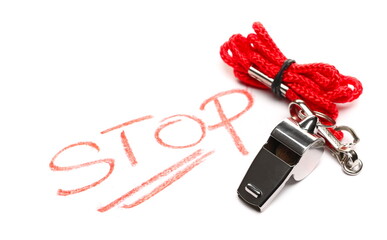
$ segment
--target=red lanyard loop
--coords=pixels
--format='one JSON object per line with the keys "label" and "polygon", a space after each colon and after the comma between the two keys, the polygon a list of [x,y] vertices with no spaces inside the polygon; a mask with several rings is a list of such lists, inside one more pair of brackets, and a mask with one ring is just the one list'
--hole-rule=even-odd
{"label": "red lanyard loop", "polygon": [[[255,32],[245,37],[240,34],[236,34],[230,37],[230,39],[221,46],[220,54],[224,62],[234,69],[234,75],[243,83],[256,88],[267,89],[268,87],[255,79],[249,72],[252,68],[257,70],[270,78],[274,79],[276,86],[272,87],[277,96],[281,94],[280,87],[281,83],[288,88],[282,95],[291,101],[302,99],[314,111],[321,112],[336,120],[338,116],[338,111],[336,103],[343,103],[350,102],[358,98],[361,94],[363,89],[360,81],[354,77],[343,75],[332,65],[321,63],[303,64],[299,64],[292,62],[286,66],[288,69],[283,69],[284,65],[289,61],[278,48],[261,23],[257,22],[252,25]],[[338,131],[333,131],[334,135],[339,139],[343,139],[343,134]]]}

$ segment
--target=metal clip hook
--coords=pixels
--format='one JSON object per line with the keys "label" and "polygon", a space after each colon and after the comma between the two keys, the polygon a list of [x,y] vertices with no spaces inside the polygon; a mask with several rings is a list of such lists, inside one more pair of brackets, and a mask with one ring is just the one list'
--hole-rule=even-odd
{"label": "metal clip hook", "polygon": [[[334,155],[341,165],[344,172],[349,175],[354,175],[358,174],[361,170],[363,166],[362,162],[358,157],[357,153],[353,150],[353,146],[360,140],[359,138],[353,129],[347,126],[340,126],[333,128],[336,130],[345,131],[349,133],[350,133],[353,138],[353,141],[349,143],[344,144],[340,142],[340,144],[338,148],[330,148],[331,151],[333,155]],[[331,137],[335,138],[333,135]]]}
{"label": "metal clip hook", "polygon": [[[329,144],[326,144],[329,148],[331,152],[336,158],[342,167],[344,172],[349,175],[354,175],[358,174],[361,170],[363,166],[362,161],[358,157],[357,153],[352,148],[358,143],[360,139],[353,129],[347,126],[334,126],[336,125],[335,121],[328,116],[322,113],[318,112],[312,112],[306,105],[303,100],[296,100],[289,105],[289,109],[290,113],[295,120],[300,120],[304,119],[309,116],[314,115],[325,120],[331,124],[329,125],[324,125],[319,121],[316,128],[317,130],[317,134],[324,138]],[[329,130],[329,128],[340,131],[344,131],[349,132],[353,139],[351,143],[343,143],[336,138]],[[296,105],[298,108],[297,110]]]}

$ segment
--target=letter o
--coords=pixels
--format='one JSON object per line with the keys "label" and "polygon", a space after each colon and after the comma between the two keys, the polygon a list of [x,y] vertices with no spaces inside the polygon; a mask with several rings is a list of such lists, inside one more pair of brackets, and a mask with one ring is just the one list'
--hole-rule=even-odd
{"label": "letter o", "polygon": [[206,128],[204,122],[200,119],[194,116],[182,114],[178,114],[166,118],[160,121],[163,122],[169,119],[177,117],[184,117],[192,120],[196,122],[200,127],[201,131],[201,135],[200,139],[192,143],[187,145],[177,146],[169,144],[162,140],[160,136],[160,132],[166,127],[176,123],[182,121],[182,119],[173,120],[163,124],[159,126],[156,130],[154,135],[156,140],[160,145],[171,148],[176,149],[187,148],[192,147],[196,145],[202,141],[202,140],[206,135]]}

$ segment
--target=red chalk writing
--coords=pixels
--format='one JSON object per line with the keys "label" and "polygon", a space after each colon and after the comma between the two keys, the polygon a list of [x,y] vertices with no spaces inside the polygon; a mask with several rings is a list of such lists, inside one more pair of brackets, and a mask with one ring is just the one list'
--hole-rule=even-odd
{"label": "red chalk writing", "polygon": [[[134,166],[138,163],[137,162],[136,158],[133,152],[126,136],[125,131],[122,131],[120,137],[121,135],[121,141],[123,145],[125,152],[132,166]],[[139,122],[152,118],[154,117],[150,115],[149,115],[147,116],[146,116],[126,122],[114,127],[108,129],[101,132],[101,134],[104,134],[117,129],[133,124]]]}
{"label": "red chalk writing", "polygon": [[104,163],[109,165],[109,170],[107,174],[100,179],[93,183],[89,185],[79,188],[71,190],[67,190],[59,189],[58,191],[58,195],[60,195],[64,196],[77,193],[88,190],[89,189],[96,186],[101,183],[109,177],[113,171],[114,167],[114,160],[112,159],[106,159],[98,160],[81,164],[66,167],[62,167],[58,166],[54,163],[58,156],[65,151],[69,151],[69,149],[77,147],[84,146],[90,147],[98,151],[100,150],[97,144],[96,144],[92,142],[80,142],[78,143],[72,144],[64,148],[57,153],[52,159],[49,165],[52,170],[55,171],[69,171],[75,169],[86,167],[88,167],[92,165],[100,164],[104,164]]}
{"label": "red chalk writing", "polygon": [[[253,103],[253,99],[252,97],[247,91],[243,90],[229,90],[231,91],[222,92],[215,95],[204,101],[200,107],[201,110],[204,110],[205,107],[209,102],[214,101],[216,108],[221,120],[221,122],[217,124],[208,126],[209,129],[212,130],[224,126],[231,136],[237,148],[242,154],[246,155],[249,153],[248,152],[244,146],[240,138],[237,134],[231,122],[232,121],[236,120],[238,118],[243,114],[250,109]],[[241,112],[230,118],[228,118],[225,114],[219,99],[220,97],[231,94],[235,94],[236,93],[242,94],[247,97],[248,101],[248,103],[246,107]]]}
{"label": "red chalk writing", "polygon": [[194,116],[185,115],[183,114],[178,114],[180,115],[175,115],[164,119],[160,122],[163,122],[170,119],[178,117],[182,118],[182,117],[190,119],[196,122],[199,126],[201,130],[201,138],[196,141],[188,145],[176,146],[168,144],[163,141],[160,136],[160,132],[165,128],[175,123],[182,121],[182,119],[174,120],[161,125],[156,129],[155,134],[155,138],[160,145],[171,148],[177,148],[175,149],[181,148],[185,148],[192,147],[196,145],[201,142],[201,140],[205,137],[206,133],[206,128],[204,122],[198,118]]}
{"label": "red chalk writing", "polygon": [[209,152],[203,154],[203,150],[199,149],[182,160],[154,176],[141,184],[107,205],[98,209],[98,211],[103,212],[108,210],[122,202],[146,186],[154,182],[162,177],[165,177],[176,171],[178,169],[185,165],[187,165],[186,167],[174,174],[168,179],[158,186],[151,191],[151,193],[147,194],[130,204],[125,204],[121,207],[126,208],[131,208],[136,206],[140,204],[149,199],[167,187],[190,171],[195,167],[204,161],[206,157],[207,157],[213,153],[213,151]]}
{"label": "red chalk writing", "polygon": [[[98,208],[98,211],[104,212],[118,206],[122,208],[132,208],[137,206],[148,200],[181,178],[203,162],[210,156],[216,152],[215,150],[206,150],[202,148],[191,150],[199,144],[207,135],[207,131],[212,131],[219,128],[224,127],[239,152],[244,155],[248,154],[247,150],[231,122],[236,120],[251,108],[253,104],[253,97],[245,90],[236,89],[219,93],[207,99],[200,105],[199,109],[205,113],[205,107],[213,101],[217,114],[220,118],[220,122],[216,124],[208,125],[197,116],[184,114],[177,114],[164,118],[159,122],[159,126],[154,128],[154,134],[155,143],[170,149],[186,149],[190,152],[186,157],[167,168],[157,173],[152,177],[118,197],[112,197],[112,201],[104,206]],[[58,195],[65,196],[80,193],[96,187],[110,177],[114,171],[115,161],[113,158],[105,158],[71,166],[58,166],[55,161],[65,152],[77,148],[77,150],[88,148],[100,153],[101,147],[95,143],[90,141],[88,142],[80,142],[68,145],[55,154],[49,164],[52,171],[70,171],[76,169],[90,167],[99,164],[104,164],[109,166],[108,172],[92,183],[75,189],[66,190],[58,189]],[[136,153],[133,149],[131,144],[134,140],[130,134],[131,128],[140,127],[142,121],[149,121],[156,118],[151,115],[147,115],[139,118],[133,119],[99,132],[103,135],[116,130],[120,131],[120,138],[123,151],[133,168],[142,161],[136,157]],[[178,144],[169,142],[162,137],[162,132],[176,124],[183,121],[188,122],[196,129],[200,132],[187,142]],[[222,98],[231,95],[239,95],[247,100],[247,103],[240,112],[230,117],[225,114],[224,110],[225,104],[222,104]],[[160,181],[162,182],[147,193],[141,194],[143,189]]]}

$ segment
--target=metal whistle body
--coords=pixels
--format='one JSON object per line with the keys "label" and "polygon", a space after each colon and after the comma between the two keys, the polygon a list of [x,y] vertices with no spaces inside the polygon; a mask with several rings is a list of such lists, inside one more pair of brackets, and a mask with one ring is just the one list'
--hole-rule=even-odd
{"label": "metal whistle body", "polygon": [[324,139],[316,135],[318,119],[316,116],[312,115],[307,117],[300,122],[298,122],[291,118],[286,119],[276,126],[272,132],[267,142],[262,148],[255,158],[240,185],[237,191],[240,198],[260,211],[264,210],[267,206],[280,191],[292,176],[297,182],[301,180],[311,173],[317,165],[324,150],[325,143]]}

